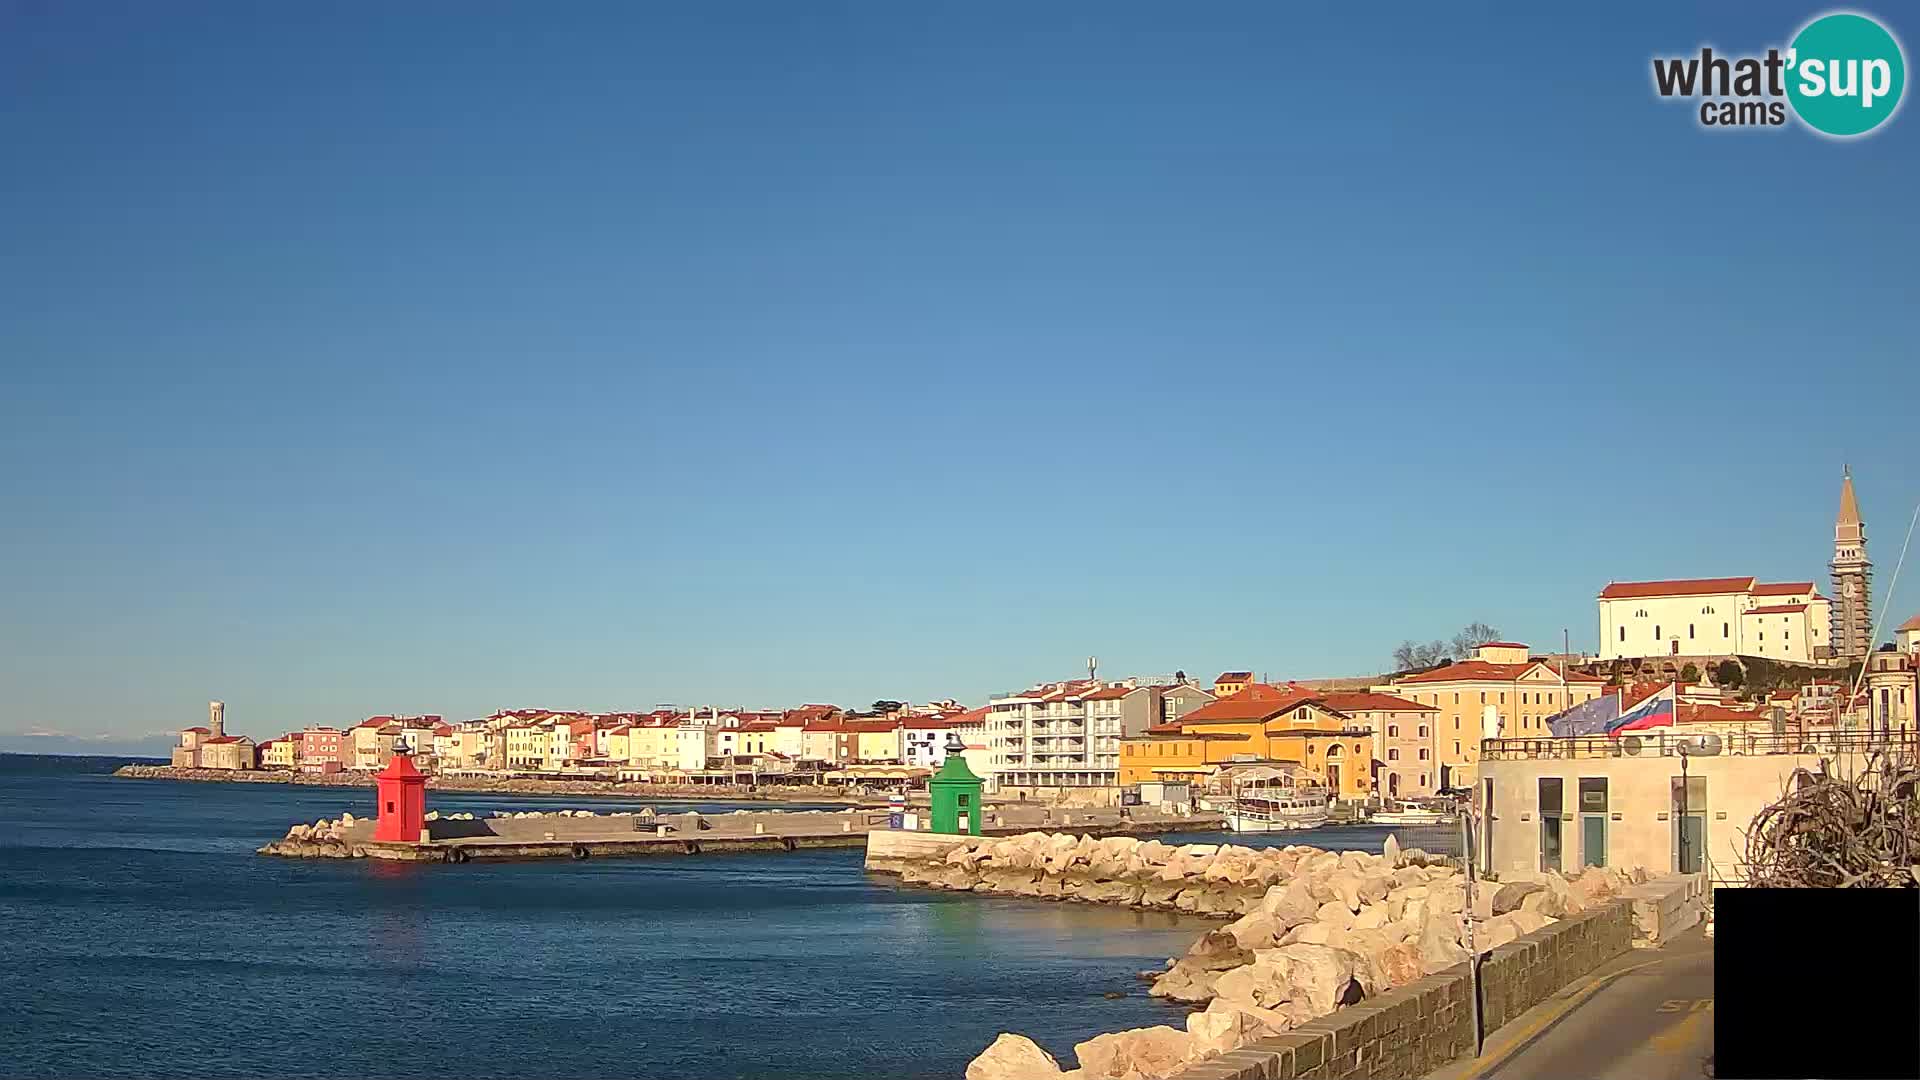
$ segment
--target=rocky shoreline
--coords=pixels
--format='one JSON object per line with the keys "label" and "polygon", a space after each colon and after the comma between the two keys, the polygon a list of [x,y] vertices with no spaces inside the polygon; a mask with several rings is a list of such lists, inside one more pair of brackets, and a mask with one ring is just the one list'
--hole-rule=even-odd
{"label": "rocky shoreline", "polygon": [[1480,883],[1470,901],[1463,871],[1417,850],[1400,851],[1390,837],[1383,854],[1325,851],[1308,847],[1253,849],[1228,845],[1170,845],[1125,836],[1100,840],[1064,834],[1033,833],[997,839],[963,840],[943,851],[870,860],[869,868],[900,874],[903,883],[1005,895],[1134,906],[1237,919],[1203,935],[1162,971],[1142,972],[1154,996],[1194,1007],[1182,1028],[1164,1025],[1098,1036],[1074,1047],[1079,1068],[1064,1072],[1056,1060],[1023,1035],[1004,1033],[967,1068],[967,1080],[1156,1080],[1269,1035],[1280,1034],[1351,1004],[1454,967],[1468,959],[1466,911],[1474,912],[1474,949],[1484,952],[1608,901],[1646,878],[1645,871],[1595,868],[1571,879],[1547,873],[1525,881]]}
{"label": "rocky shoreline", "polygon": [[[849,802],[850,797],[837,787],[799,786],[756,786],[682,785],[582,780],[508,779],[434,776],[427,781],[430,790],[529,795],[586,795],[616,798],[655,799],[689,799],[779,803]],[[113,771],[115,777],[200,782],[270,783],[330,787],[372,787],[375,783],[371,774],[348,772],[325,775],[277,770],[228,770],[128,764]]]}

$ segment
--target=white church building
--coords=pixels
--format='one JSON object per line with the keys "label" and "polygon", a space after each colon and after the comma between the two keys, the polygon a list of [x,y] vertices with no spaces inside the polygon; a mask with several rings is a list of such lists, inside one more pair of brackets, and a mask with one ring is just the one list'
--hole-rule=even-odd
{"label": "white church building", "polygon": [[1761,583],[1752,577],[1609,583],[1599,594],[1599,657],[1603,660],[1683,656],[1750,656],[1799,663],[1830,657],[1831,605],[1812,582]]}

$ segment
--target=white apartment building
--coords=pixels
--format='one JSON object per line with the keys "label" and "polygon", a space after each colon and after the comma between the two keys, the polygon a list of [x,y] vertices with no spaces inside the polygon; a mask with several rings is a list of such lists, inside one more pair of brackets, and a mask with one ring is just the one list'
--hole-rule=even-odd
{"label": "white apartment building", "polygon": [[1599,595],[1599,660],[1691,656],[1751,656],[1800,663],[1829,656],[1831,606],[1812,582],[1760,583],[1753,577],[1610,583]]}
{"label": "white apartment building", "polygon": [[1119,743],[1123,733],[1122,700],[1133,687],[1130,683],[1111,684],[1095,680],[1078,680],[1041,685],[990,701],[986,735],[992,750],[994,779],[1000,788],[1108,787],[1118,785]]}

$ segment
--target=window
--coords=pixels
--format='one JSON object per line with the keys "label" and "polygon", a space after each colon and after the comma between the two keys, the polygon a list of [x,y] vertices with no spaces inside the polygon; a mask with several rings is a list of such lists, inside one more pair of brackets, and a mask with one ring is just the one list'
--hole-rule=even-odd
{"label": "window", "polygon": [[1657,640],[1661,638],[1661,629],[1659,624],[1655,624],[1653,632],[1653,636]]}
{"label": "window", "polygon": [[1562,818],[1565,812],[1563,779],[1555,777],[1543,777],[1538,780],[1539,844],[1539,870],[1559,872],[1562,868]]}
{"label": "window", "polygon": [[1723,639],[1730,636],[1729,624],[1723,621]]}
{"label": "window", "polygon": [[1688,637],[1690,640],[1694,638],[1695,634],[1693,624],[1689,624],[1688,629]]}
{"label": "window", "polygon": [[1486,692],[1483,691],[1479,693],[1479,700],[1482,705],[1486,704],[1487,700]]}
{"label": "window", "polygon": [[1453,704],[1457,705],[1460,704],[1460,696],[1458,692],[1453,693]]}
{"label": "window", "polygon": [[1624,643],[1626,639],[1626,628],[1623,626],[1619,628],[1619,640]]}
{"label": "window", "polygon": [[1453,725],[1456,731],[1460,730],[1461,726],[1460,718],[1455,716]]}
{"label": "window", "polygon": [[1420,783],[1423,787],[1427,785],[1428,781],[1427,774],[1423,773],[1420,776]]}
{"label": "window", "polygon": [[1498,703],[1504,705],[1506,702],[1506,694],[1503,692],[1498,695]]}
{"label": "window", "polygon": [[[1429,750],[1425,748],[1418,749],[1418,759],[1422,761],[1429,760]],[[1426,782],[1423,776],[1422,783]]]}
{"label": "window", "polygon": [[1429,733],[1429,728],[1425,725],[1420,725],[1417,730],[1418,737],[1425,739]]}
{"label": "window", "polygon": [[1399,750],[1396,748],[1390,748],[1387,753],[1388,761],[1397,761],[1399,758]]}
{"label": "window", "polygon": [[1608,809],[1608,779],[1603,778],[1580,778],[1578,782],[1581,852],[1581,866],[1607,866],[1606,852]]}
{"label": "window", "polygon": [[1391,738],[1398,736],[1398,732],[1397,725],[1393,725],[1389,724],[1387,728],[1387,736]]}
{"label": "window", "polygon": [[1461,754],[1461,744],[1458,740],[1453,743],[1453,750],[1455,754]]}

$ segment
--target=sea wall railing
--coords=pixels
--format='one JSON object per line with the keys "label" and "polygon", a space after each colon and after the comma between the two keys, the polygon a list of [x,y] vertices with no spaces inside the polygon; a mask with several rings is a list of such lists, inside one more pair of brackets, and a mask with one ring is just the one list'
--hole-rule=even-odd
{"label": "sea wall railing", "polygon": [[[1481,758],[1486,761],[1555,759],[1700,756],[1704,754],[1741,755],[1805,754],[1830,756],[1852,754],[1883,753],[1909,759],[1920,757],[1920,732],[1909,730],[1886,732],[1827,730],[1777,733],[1707,732],[1679,734],[1664,730],[1615,736],[1589,736],[1554,738],[1504,738],[1483,740]],[[1717,750],[1703,751],[1703,740],[1717,741]]]}

